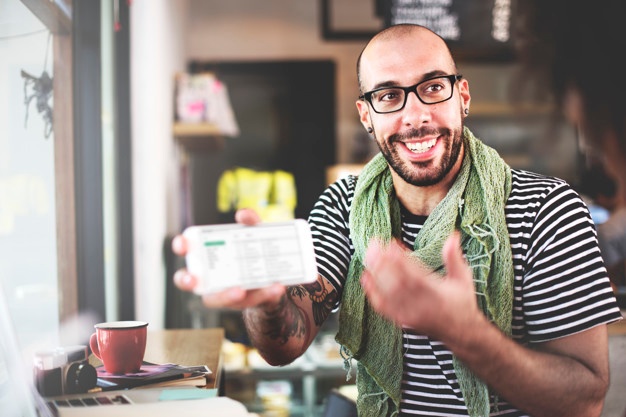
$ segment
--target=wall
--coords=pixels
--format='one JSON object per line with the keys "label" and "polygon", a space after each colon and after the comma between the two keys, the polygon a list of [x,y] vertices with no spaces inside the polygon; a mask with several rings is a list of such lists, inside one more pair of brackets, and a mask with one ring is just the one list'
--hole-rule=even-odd
{"label": "wall", "polygon": [[[337,161],[346,161],[350,159],[351,146],[364,131],[358,121],[355,103],[358,93],[355,69],[357,58],[366,41],[325,41],[321,35],[318,0],[299,1],[287,0],[242,0],[220,1],[190,0],[185,37],[187,50],[186,59],[212,60],[333,59],[337,66],[336,86],[337,92]],[[363,12],[363,2],[356,2],[355,13]]]}
{"label": "wall", "polygon": [[172,74],[184,68],[183,18],[186,11],[186,0],[134,0],[131,9],[131,98],[132,120],[133,210],[135,267],[136,319],[149,321],[151,328],[162,328],[164,321],[165,290],[166,278],[163,256],[164,237],[176,227],[178,216],[176,201],[178,193],[177,155],[172,138]]}

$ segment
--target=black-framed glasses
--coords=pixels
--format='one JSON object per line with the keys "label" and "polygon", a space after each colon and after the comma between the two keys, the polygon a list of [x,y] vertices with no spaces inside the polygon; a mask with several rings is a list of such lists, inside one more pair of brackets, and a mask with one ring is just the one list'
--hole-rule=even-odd
{"label": "black-framed glasses", "polygon": [[455,75],[450,75],[434,77],[408,87],[395,86],[393,87],[383,87],[365,93],[358,98],[368,101],[375,112],[381,114],[390,113],[402,110],[405,106],[409,92],[414,92],[420,101],[425,104],[437,104],[448,100],[452,97],[454,84],[463,77],[460,73]]}

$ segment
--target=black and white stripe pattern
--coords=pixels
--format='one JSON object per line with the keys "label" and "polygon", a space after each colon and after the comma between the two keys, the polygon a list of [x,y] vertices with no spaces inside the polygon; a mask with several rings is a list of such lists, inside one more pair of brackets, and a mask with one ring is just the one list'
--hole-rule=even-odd
{"label": "black and white stripe pattern", "polygon": [[[611,322],[621,317],[599,251],[595,229],[587,208],[573,189],[562,180],[513,169],[513,186],[505,211],[512,246],[515,275],[514,291],[513,338],[523,344],[543,342],[580,332],[599,324]],[[428,416],[468,416],[467,410],[454,372],[451,353],[441,343],[404,329],[404,355],[401,414]],[[314,238],[319,271],[341,294],[353,248],[348,229],[348,218],[357,178],[350,176],[333,183],[322,195],[312,211],[309,218]],[[403,210],[403,241],[411,247],[425,220],[425,217],[415,216]],[[505,402],[499,402],[495,416],[525,416]]]}

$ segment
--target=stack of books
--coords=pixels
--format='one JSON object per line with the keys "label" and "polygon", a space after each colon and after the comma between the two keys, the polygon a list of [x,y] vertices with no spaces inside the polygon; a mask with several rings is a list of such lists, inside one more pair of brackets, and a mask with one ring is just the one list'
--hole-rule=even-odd
{"label": "stack of books", "polygon": [[139,371],[135,373],[123,374],[112,374],[107,372],[102,365],[96,368],[98,380],[97,384],[98,388],[104,391],[125,389],[172,386],[193,386],[202,387],[206,385],[206,376],[211,374],[211,370],[206,366],[183,366],[175,364],[155,364],[144,361]]}

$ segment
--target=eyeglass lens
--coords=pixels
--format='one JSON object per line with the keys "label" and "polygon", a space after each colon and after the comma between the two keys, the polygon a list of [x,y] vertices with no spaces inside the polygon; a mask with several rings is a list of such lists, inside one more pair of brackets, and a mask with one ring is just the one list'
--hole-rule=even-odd
{"label": "eyeglass lens", "polygon": [[419,99],[426,104],[433,104],[448,100],[452,96],[453,88],[451,77],[438,77],[430,79],[410,87],[393,87],[376,90],[371,93],[370,101],[375,111],[383,113],[397,111],[403,108],[406,102],[407,93],[412,91],[416,93]]}

